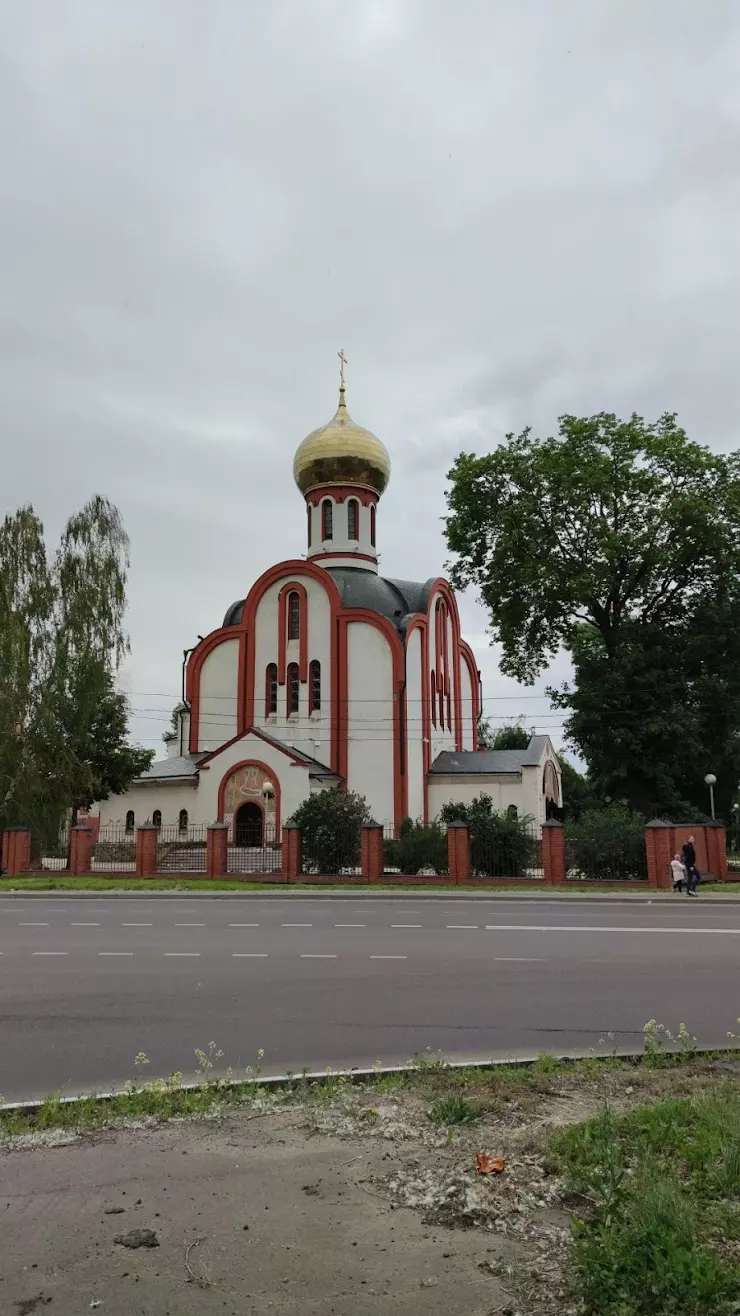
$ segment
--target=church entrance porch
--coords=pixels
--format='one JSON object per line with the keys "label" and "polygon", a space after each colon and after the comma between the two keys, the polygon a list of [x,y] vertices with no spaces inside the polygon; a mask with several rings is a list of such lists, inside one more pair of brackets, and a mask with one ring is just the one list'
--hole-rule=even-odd
{"label": "church entrance porch", "polygon": [[234,839],[236,847],[262,847],[264,836],[264,824],[262,808],[256,802],[247,802],[242,804],[237,808],[234,818]]}

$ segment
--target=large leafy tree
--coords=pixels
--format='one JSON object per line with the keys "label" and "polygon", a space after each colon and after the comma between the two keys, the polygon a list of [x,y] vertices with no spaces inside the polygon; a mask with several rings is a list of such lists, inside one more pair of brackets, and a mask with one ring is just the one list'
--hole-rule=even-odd
{"label": "large leafy tree", "polygon": [[6,517],[0,528],[0,824],[24,822],[49,835],[66,813],[124,787],[151,762],[151,751],[131,750],[126,743],[128,712],[126,698],[115,690],[115,675],[129,646],[123,625],[129,543],[117,511],[106,499],[95,497],[68,521],[56,552],[47,551],[42,524],[30,506]]}
{"label": "large leafy tree", "polygon": [[735,788],[740,767],[736,732],[740,722],[740,666],[730,660],[740,644],[740,464],[737,453],[722,457],[691,441],[670,414],[651,424],[634,415],[628,421],[603,413],[587,418],[561,416],[558,435],[541,441],[526,430],[486,456],[460,454],[449,476],[447,543],[456,556],[451,571],[456,586],[477,586],[490,615],[493,636],[502,644],[502,670],[530,684],[563,646],[571,653],[575,669],[575,685],[557,692],[557,702],[571,714],[565,730],[587,762],[593,785],[648,812],[704,800],[703,774],[713,770],[729,792]]}

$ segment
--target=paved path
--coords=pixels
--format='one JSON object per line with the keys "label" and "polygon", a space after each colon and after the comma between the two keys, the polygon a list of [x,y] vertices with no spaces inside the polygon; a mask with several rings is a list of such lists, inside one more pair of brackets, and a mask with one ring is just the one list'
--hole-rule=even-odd
{"label": "paved path", "polygon": [[443,901],[314,899],[190,900],[106,899],[0,899],[0,1089],[7,1101],[42,1094],[66,1084],[68,1092],[119,1085],[134,1074],[134,1056],[144,1050],[150,1060],[147,1076],[194,1069],[194,1050],[214,1041],[237,1072],[264,1050],[264,1072],[403,1061],[426,1048],[456,1057],[511,1056],[596,1046],[611,1031],[621,1046],[640,1046],[643,1023],[651,1016],[675,1028],[683,1020],[704,1045],[723,1045],[739,1013],[740,907],[681,899],[648,904],[505,899]]}

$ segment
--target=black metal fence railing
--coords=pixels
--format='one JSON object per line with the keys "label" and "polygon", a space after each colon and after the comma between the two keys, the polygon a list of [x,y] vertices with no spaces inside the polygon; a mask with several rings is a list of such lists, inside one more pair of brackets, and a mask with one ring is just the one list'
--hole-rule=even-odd
{"label": "black metal fence railing", "polygon": [[128,829],[122,824],[107,824],[100,827],[93,851],[91,865],[93,872],[111,872],[136,871],[136,850],[135,833],[133,829]]}
{"label": "black metal fence railing", "polygon": [[565,865],[567,882],[588,881],[648,881],[647,858],[644,832],[636,830],[633,836],[616,834],[611,836],[602,832],[597,836],[592,836],[575,825],[572,830],[565,828]]}
{"label": "black metal fence railing", "polygon": [[361,832],[356,826],[352,825],[332,831],[321,829],[311,833],[303,832],[301,846],[302,870],[304,874],[327,875],[350,877],[361,877]]}
{"label": "black metal fence railing", "polygon": [[51,829],[32,829],[31,840],[31,856],[32,866],[47,871],[63,871],[67,867],[69,856],[70,834],[70,821],[64,821],[56,832]]}
{"label": "black metal fence railing", "polygon": [[430,877],[448,875],[448,847],[445,827],[438,823],[425,824],[407,819],[396,829],[393,823],[383,824],[384,856],[383,872],[392,875],[426,876]]}
{"label": "black metal fence railing", "polygon": [[157,871],[163,873],[184,873],[189,872],[202,873],[206,871],[206,857],[207,829],[206,825],[191,825],[182,829],[175,825],[161,827],[158,832],[157,851]]}
{"label": "black metal fence railing", "polygon": [[541,831],[538,823],[500,815],[491,819],[490,824],[471,828],[471,873],[473,878],[521,878],[533,880],[544,880]]}
{"label": "black metal fence railing", "polygon": [[272,826],[258,827],[253,829],[237,828],[233,842],[228,843],[227,854],[227,872],[247,874],[280,874],[282,865],[282,850],[280,833]]}

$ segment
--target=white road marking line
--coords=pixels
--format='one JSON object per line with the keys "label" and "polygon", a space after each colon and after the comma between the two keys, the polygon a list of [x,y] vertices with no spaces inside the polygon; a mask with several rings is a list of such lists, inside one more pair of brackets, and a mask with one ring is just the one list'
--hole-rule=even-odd
{"label": "white road marking line", "polygon": [[98,956],[127,956],[131,957],[135,954],[132,952],[103,951],[104,952],[98,952]]}
{"label": "white road marking line", "polygon": [[120,925],[123,927],[153,927],[153,923],[149,922],[125,922]]}
{"label": "white road marking line", "polygon": [[76,927],[99,927],[101,923],[97,922],[72,922],[69,926]]}
{"label": "white road marking line", "polygon": [[486,930],[504,931],[547,932],[630,933],[638,932],[674,934],[678,933],[728,935],[740,935],[740,928],[708,928],[695,925],[687,927],[625,927],[568,925],[486,925]]}
{"label": "white road marking line", "polygon": [[405,960],[409,957],[406,955],[370,955],[370,958],[374,960],[384,960],[388,959],[395,960]]}
{"label": "white road marking line", "polygon": [[479,925],[446,925],[447,930],[479,930]]}
{"label": "white road marking line", "polygon": [[390,927],[396,929],[420,929],[423,925],[407,924],[395,924]]}
{"label": "white road marking line", "polygon": [[61,951],[37,951],[32,953],[32,955],[37,956],[66,956],[69,952]]}
{"label": "white road marking line", "polygon": [[284,927],[288,927],[292,928],[296,927],[301,928],[311,928],[313,925],[310,923],[284,923],[279,926]]}
{"label": "white road marking line", "polygon": [[245,927],[254,928],[259,927],[259,923],[231,923],[226,926],[233,928],[240,928]]}
{"label": "white road marking line", "polygon": [[328,958],[335,959],[339,957],[335,954],[324,954],[306,953],[300,955],[300,958]]}
{"label": "white road marking line", "polygon": [[536,962],[546,962],[543,958],[535,957],[493,957],[495,962],[517,962],[515,963],[525,962],[529,963]]}
{"label": "white road marking line", "polygon": [[164,952],[165,957],[200,957],[200,952]]}
{"label": "white road marking line", "polygon": [[335,928],[364,928],[367,926],[365,924],[355,923],[339,923],[334,925]]}
{"label": "white road marking line", "polygon": [[232,957],[241,958],[268,958],[267,953],[257,953],[237,952],[232,953]]}
{"label": "white road marking line", "polygon": [[47,922],[21,922],[17,925],[20,927],[48,927],[51,925]]}
{"label": "white road marking line", "polygon": [[174,926],[179,928],[192,927],[204,927],[207,925],[204,923],[175,923]]}

